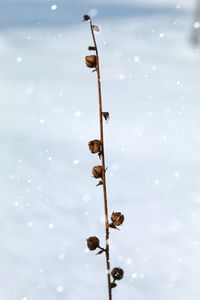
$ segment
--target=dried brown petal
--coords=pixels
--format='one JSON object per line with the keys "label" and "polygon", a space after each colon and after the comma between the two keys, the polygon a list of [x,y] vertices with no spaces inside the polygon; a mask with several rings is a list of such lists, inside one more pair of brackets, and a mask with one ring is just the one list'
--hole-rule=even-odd
{"label": "dried brown petal", "polygon": [[102,112],[102,114],[106,121],[108,121],[110,117],[109,112]]}
{"label": "dried brown petal", "polygon": [[103,181],[101,179],[98,184],[95,186],[98,186],[103,185]]}
{"label": "dried brown petal", "polygon": [[92,153],[99,153],[101,151],[102,145],[101,141],[99,140],[93,140],[88,143],[89,149],[91,152]]}
{"label": "dried brown petal", "polygon": [[89,15],[84,15],[83,17],[83,21],[87,21],[91,19]]}
{"label": "dried brown petal", "polygon": [[95,178],[101,178],[102,176],[102,172],[103,174],[102,170],[102,166],[98,165],[100,166],[94,166],[92,170],[92,173]]}
{"label": "dried brown petal", "polygon": [[98,154],[100,160],[102,157],[102,152],[101,150]]}
{"label": "dried brown petal", "polygon": [[96,66],[97,58],[96,60],[96,55],[88,55],[90,56],[86,56],[85,59],[86,64],[88,68],[95,68]]}
{"label": "dried brown petal", "polygon": [[100,247],[101,250],[97,253],[95,254],[98,255],[99,255],[103,253],[104,251],[105,253],[105,249],[104,249]]}
{"label": "dried brown petal", "polygon": [[120,212],[113,212],[111,216],[111,219],[114,225],[117,226],[123,225],[122,224],[124,221],[124,215]]}
{"label": "dried brown petal", "polygon": [[96,47],[94,46],[89,46],[88,49],[90,51],[95,51],[96,49]]}
{"label": "dried brown petal", "polygon": [[114,267],[111,273],[112,276],[114,280],[121,280],[123,277],[124,273],[123,269],[116,267],[115,269]]}
{"label": "dried brown petal", "polygon": [[90,250],[92,251],[97,249],[95,248],[98,248],[100,243],[99,239],[95,236],[91,236],[93,237],[89,237],[87,240],[87,245],[89,249]]}
{"label": "dried brown petal", "polygon": [[110,223],[109,226],[111,228],[119,230],[114,223]]}
{"label": "dried brown petal", "polygon": [[111,285],[111,289],[116,287],[118,285],[114,282],[112,282]]}
{"label": "dried brown petal", "polygon": [[100,28],[96,25],[92,25],[92,27],[93,31],[100,32]]}

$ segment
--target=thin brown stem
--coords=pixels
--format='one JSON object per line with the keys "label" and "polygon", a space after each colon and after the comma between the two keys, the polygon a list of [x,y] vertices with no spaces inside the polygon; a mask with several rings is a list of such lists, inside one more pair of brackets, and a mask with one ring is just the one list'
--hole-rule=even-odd
{"label": "thin brown stem", "polygon": [[90,18],[90,26],[93,40],[95,48],[97,61],[96,66],[97,76],[98,90],[99,110],[99,117],[100,133],[100,137],[102,144],[102,153],[101,157],[102,167],[102,175],[103,187],[104,205],[105,223],[105,227],[106,247],[106,252],[105,250],[106,260],[107,276],[108,288],[109,300],[112,300],[111,278],[110,273],[110,261],[109,240],[109,232],[108,211],[107,193],[106,180],[106,173],[105,175],[106,170],[105,163],[104,142],[103,118],[102,102],[101,83],[100,70],[99,57],[97,45],[93,28],[93,24]]}

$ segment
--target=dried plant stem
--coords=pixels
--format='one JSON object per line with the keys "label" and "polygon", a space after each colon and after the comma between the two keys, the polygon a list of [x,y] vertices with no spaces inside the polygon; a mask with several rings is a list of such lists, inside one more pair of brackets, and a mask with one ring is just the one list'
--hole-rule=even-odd
{"label": "dried plant stem", "polygon": [[97,76],[98,90],[99,110],[100,139],[102,143],[101,157],[102,167],[102,174],[103,188],[104,204],[105,224],[106,250],[105,248],[106,261],[107,275],[108,288],[109,300],[112,300],[111,278],[110,273],[110,261],[109,240],[109,231],[108,210],[107,194],[106,179],[106,173],[105,175],[106,170],[105,163],[104,142],[103,118],[102,101],[101,84],[100,69],[99,58],[98,49],[93,29],[93,25],[91,19],[90,20],[90,26],[96,54],[97,59],[96,66]]}

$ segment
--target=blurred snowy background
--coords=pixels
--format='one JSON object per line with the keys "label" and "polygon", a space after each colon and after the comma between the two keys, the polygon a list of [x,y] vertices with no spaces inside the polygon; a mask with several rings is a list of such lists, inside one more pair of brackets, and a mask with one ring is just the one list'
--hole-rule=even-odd
{"label": "blurred snowy background", "polygon": [[104,110],[110,112],[111,118],[105,129],[109,210],[122,211],[125,215],[125,222],[120,232],[113,231],[111,235],[111,265],[122,267],[125,271],[125,277],[113,291],[114,299],[141,300],[182,300],[199,299],[200,255],[200,138],[199,98],[200,58],[198,47],[189,44],[195,6],[195,0],[126,0],[16,1],[0,0],[0,160],[0,182],[1,186],[0,229],[1,242],[0,261],[0,300],[60,300],[107,299],[104,256],[97,257],[86,249],[86,238],[93,234],[104,240],[102,189],[95,187],[96,181],[91,176],[91,167],[99,163],[98,158],[88,152],[87,141],[98,137],[98,121],[96,79],[85,66],[84,60],[91,37],[87,23],[81,23],[82,15],[91,11],[96,14],[95,21],[103,29],[97,36],[101,58]]}

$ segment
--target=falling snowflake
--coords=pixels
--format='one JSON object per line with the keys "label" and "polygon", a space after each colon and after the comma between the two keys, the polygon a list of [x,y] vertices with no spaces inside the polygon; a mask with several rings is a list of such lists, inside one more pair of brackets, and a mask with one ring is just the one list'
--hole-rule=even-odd
{"label": "falling snowflake", "polygon": [[79,164],[79,160],[78,159],[74,159],[73,162],[74,165],[78,165]]}
{"label": "falling snowflake", "polygon": [[58,286],[57,288],[57,292],[60,293],[62,293],[64,290],[63,286]]}
{"label": "falling snowflake", "polygon": [[57,5],[53,4],[51,7],[51,11],[52,9],[53,11],[57,9]]}
{"label": "falling snowflake", "polygon": [[16,60],[17,63],[21,63],[22,61],[22,57],[17,57]]}
{"label": "falling snowflake", "polygon": [[193,25],[194,30],[195,29],[199,29],[200,27],[200,22],[195,22]]}

